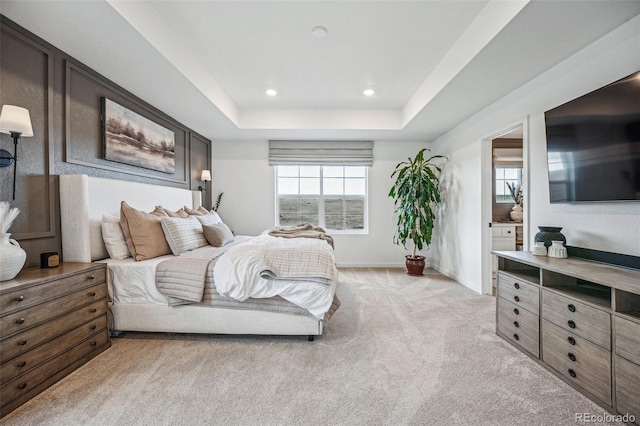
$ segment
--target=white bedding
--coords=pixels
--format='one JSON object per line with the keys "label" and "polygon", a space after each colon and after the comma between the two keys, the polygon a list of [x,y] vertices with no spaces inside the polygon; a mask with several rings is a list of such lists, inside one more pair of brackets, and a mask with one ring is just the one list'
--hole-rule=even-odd
{"label": "white bedding", "polygon": [[[135,262],[132,258],[121,260],[107,259],[99,261],[107,263],[108,267],[108,275],[109,293],[113,303],[169,305],[169,301],[167,297],[158,291],[155,282],[155,275],[158,264],[164,260],[176,258],[172,255],[167,255],[139,262]],[[260,271],[256,271],[255,277],[247,280],[247,290],[225,295],[241,301],[251,298],[267,298],[279,296],[288,301],[307,310],[318,319],[322,319],[332,304],[338,279],[337,272],[331,285],[308,282],[269,280],[260,277]],[[232,247],[243,243],[257,237],[236,236],[234,242],[228,244],[221,248],[206,246],[181,254],[181,257],[198,258],[211,258]],[[224,257],[220,255],[218,262]]]}

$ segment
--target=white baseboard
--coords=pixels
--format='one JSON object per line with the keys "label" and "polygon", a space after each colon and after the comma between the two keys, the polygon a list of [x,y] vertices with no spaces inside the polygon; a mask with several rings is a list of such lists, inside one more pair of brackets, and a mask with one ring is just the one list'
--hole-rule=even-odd
{"label": "white baseboard", "polygon": [[432,268],[437,271],[441,274],[456,281],[461,284],[473,291],[479,294],[482,293],[477,291],[478,286],[474,282],[464,279],[463,279],[458,276],[452,271],[442,268],[437,265],[431,265]]}
{"label": "white baseboard", "polygon": [[405,266],[404,262],[383,262],[379,263],[361,262],[337,262],[336,266],[339,268],[404,268]]}

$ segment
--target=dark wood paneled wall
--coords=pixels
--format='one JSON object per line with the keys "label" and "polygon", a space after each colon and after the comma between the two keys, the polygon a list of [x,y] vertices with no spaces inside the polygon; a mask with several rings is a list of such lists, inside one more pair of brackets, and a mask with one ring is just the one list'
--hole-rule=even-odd
{"label": "dark wood paneled wall", "polygon": [[[200,170],[211,169],[211,141],[193,131],[162,112],[6,18],[0,14],[0,105],[8,104],[21,106],[29,109],[34,131],[34,137],[21,139],[18,148],[16,199],[11,200],[13,166],[0,168],[0,200],[7,200],[22,212],[9,231],[27,252],[27,266],[39,265],[39,254],[48,251],[61,251],[60,225],[57,176],[61,174],[81,174],[197,190]],[[102,154],[101,121],[101,97],[106,97],[173,131],[176,143],[176,164],[174,174],[169,174],[105,160]],[[0,147],[13,153],[13,142],[9,135],[0,134]],[[203,193],[205,206],[211,206],[211,193]]]}

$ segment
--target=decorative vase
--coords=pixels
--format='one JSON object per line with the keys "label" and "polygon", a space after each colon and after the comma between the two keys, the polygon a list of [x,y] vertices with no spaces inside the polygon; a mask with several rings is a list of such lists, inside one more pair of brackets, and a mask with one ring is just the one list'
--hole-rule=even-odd
{"label": "decorative vase", "polygon": [[548,250],[548,255],[549,257],[558,258],[567,258],[567,250],[565,246],[564,248],[563,241],[556,241],[554,240]]}
{"label": "decorative vase", "polygon": [[564,246],[566,243],[566,239],[564,235],[560,232],[562,227],[539,226],[539,231],[534,237],[534,242],[544,242],[544,247],[550,247],[553,241],[561,241]]}
{"label": "decorative vase", "polygon": [[544,244],[545,243],[541,241],[539,242],[535,242],[533,247],[532,254],[538,256],[546,256],[547,254],[547,249]]}
{"label": "decorative vase", "polygon": [[411,276],[423,276],[423,272],[425,267],[425,256],[417,256],[413,257],[407,254],[405,263],[407,270],[407,274]]}
{"label": "decorative vase", "polygon": [[510,216],[513,221],[518,222],[522,222],[523,218],[523,208],[519,204],[515,204],[513,207],[511,213],[510,211]]}
{"label": "decorative vase", "polygon": [[7,233],[3,234],[0,234],[0,281],[12,280],[20,271],[24,265],[26,260],[26,252],[22,249],[17,241],[9,238],[11,233]]}

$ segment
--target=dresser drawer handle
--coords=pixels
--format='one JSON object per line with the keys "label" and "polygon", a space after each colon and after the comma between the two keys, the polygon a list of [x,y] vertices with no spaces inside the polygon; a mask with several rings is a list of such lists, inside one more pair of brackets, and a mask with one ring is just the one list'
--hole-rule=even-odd
{"label": "dresser drawer handle", "polygon": [[573,353],[569,352],[568,355],[567,355],[570,360],[574,362],[576,361],[576,357]]}
{"label": "dresser drawer handle", "polygon": [[98,309],[94,308],[89,311],[92,313],[94,313],[98,311],[96,310]]}
{"label": "dresser drawer handle", "polygon": [[513,336],[516,341],[520,340],[519,339],[519,335],[516,333],[514,333]]}
{"label": "dresser drawer handle", "polygon": [[571,345],[575,345],[576,343],[575,339],[574,338],[570,336],[571,337],[568,337],[567,341],[568,339],[568,341]]}
{"label": "dresser drawer handle", "polygon": [[25,382],[17,386],[19,388],[17,389],[23,390],[27,387],[27,383]]}
{"label": "dresser drawer handle", "polygon": [[567,307],[570,312],[576,312],[576,309],[574,305],[573,304],[569,304]]}
{"label": "dresser drawer handle", "polygon": [[19,363],[16,365],[20,368],[21,368],[25,367],[27,363],[25,362],[27,361],[23,361]]}
{"label": "dresser drawer handle", "polygon": [[95,347],[97,344],[97,342],[95,341],[93,342],[91,342],[91,346]]}
{"label": "dresser drawer handle", "polygon": [[88,279],[92,280],[95,279],[95,274],[92,274],[88,276]]}
{"label": "dresser drawer handle", "polygon": [[92,325],[90,328],[92,330],[94,330],[98,327],[96,325]]}
{"label": "dresser drawer handle", "polygon": [[513,323],[516,328],[520,328],[518,327],[520,326],[518,321],[514,321]]}
{"label": "dresser drawer handle", "polygon": [[93,292],[89,293],[90,298],[91,297],[95,297],[96,296],[96,292]]}
{"label": "dresser drawer handle", "polygon": [[514,300],[517,302],[520,302],[520,298],[518,296],[514,296]]}
{"label": "dresser drawer handle", "polygon": [[514,283],[514,287],[517,289],[520,289],[520,287],[519,283]]}
{"label": "dresser drawer handle", "polygon": [[26,345],[27,341],[28,340],[23,340],[19,342],[18,341],[18,345],[22,346]]}
{"label": "dresser drawer handle", "polygon": [[568,371],[569,375],[573,378],[576,378],[577,374],[576,373],[573,369],[568,369]]}
{"label": "dresser drawer handle", "polygon": [[567,323],[570,328],[574,329],[576,328],[576,324],[573,320],[569,320]]}
{"label": "dresser drawer handle", "polygon": [[16,320],[16,323],[19,324],[23,324],[25,322],[25,318],[23,317],[19,318],[21,319]]}
{"label": "dresser drawer handle", "polygon": [[24,295],[21,295],[17,297],[16,296],[15,301],[20,302],[21,302],[25,299]]}
{"label": "dresser drawer handle", "polygon": [[513,311],[515,315],[519,315],[519,310],[516,308],[515,307]]}

